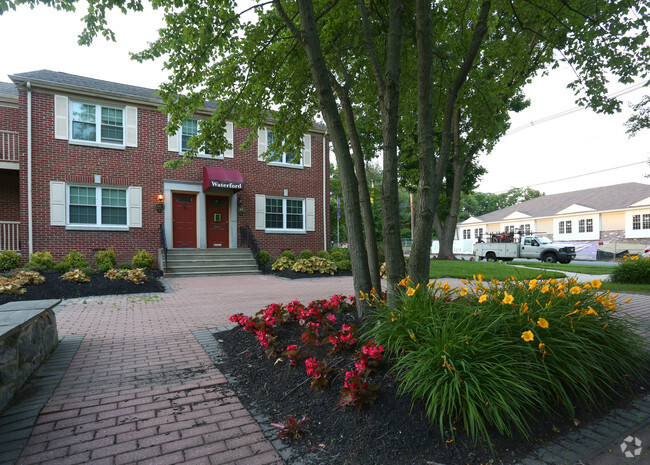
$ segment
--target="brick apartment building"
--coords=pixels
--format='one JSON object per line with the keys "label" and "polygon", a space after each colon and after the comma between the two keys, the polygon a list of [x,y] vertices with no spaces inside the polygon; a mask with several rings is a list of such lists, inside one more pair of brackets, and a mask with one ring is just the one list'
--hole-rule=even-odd
{"label": "brick apartment building", "polygon": [[329,242],[329,167],[327,134],[325,127],[314,127],[305,137],[301,157],[283,153],[279,161],[266,163],[262,156],[272,135],[272,122],[258,133],[257,142],[245,149],[240,148],[252,129],[228,124],[224,131],[233,148],[215,157],[203,153],[189,164],[179,169],[165,168],[164,163],[182,155],[190,137],[197,132],[200,120],[210,114],[209,105],[185,123],[177,135],[166,135],[167,116],[158,109],[162,102],[153,96],[154,90],[57,72],[42,70],[8,76],[14,83],[0,83],[0,249],[18,250],[26,258],[29,252],[48,250],[58,260],[74,248],[90,259],[96,251],[113,246],[120,262],[130,261],[136,250],[143,249],[157,256],[162,246],[161,232],[169,249],[245,248],[240,239],[250,228],[261,247],[277,257],[284,249],[316,251],[326,249]]}

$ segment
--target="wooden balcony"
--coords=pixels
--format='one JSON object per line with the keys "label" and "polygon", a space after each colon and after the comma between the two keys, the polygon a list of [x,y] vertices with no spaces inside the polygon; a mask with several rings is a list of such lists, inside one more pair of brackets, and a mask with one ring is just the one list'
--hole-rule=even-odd
{"label": "wooden balcony", "polygon": [[17,132],[0,130],[0,168],[11,169],[18,169],[19,157],[19,135]]}
{"label": "wooden balcony", "polygon": [[0,251],[9,250],[19,252],[20,250],[19,234],[20,228],[20,222],[16,221],[0,221]]}

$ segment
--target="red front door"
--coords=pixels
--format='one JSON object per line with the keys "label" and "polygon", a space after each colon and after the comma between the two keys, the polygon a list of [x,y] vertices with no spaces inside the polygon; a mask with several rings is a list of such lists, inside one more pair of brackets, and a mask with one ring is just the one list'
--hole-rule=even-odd
{"label": "red front door", "polygon": [[229,201],[228,197],[206,196],[206,213],[207,235],[207,248],[229,248]]}
{"label": "red front door", "polygon": [[173,229],[173,248],[197,248],[196,219],[196,195],[192,194],[188,194],[174,193],[172,197],[173,209],[172,213]]}

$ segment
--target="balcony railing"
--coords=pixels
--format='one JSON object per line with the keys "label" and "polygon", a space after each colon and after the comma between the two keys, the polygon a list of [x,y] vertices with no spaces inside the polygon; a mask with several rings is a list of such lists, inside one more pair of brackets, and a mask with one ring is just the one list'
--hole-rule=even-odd
{"label": "balcony railing", "polygon": [[5,250],[20,251],[19,238],[20,222],[16,221],[0,221],[0,251]]}
{"label": "balcony railing", "polygon": [[7,162],[19,162],[19,135],[17,132],[0,130],[0,162],[4,161]]}

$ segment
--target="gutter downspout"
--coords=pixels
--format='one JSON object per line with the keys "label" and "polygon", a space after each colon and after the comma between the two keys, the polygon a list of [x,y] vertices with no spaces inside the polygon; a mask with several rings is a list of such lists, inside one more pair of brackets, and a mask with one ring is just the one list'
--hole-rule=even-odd
{"label": "gutter downspout", "polygon": [[33,246],[33,219],[32,196],[32,106],[31,101],[32,99],[31,84],[28,80],[26,83],[27,92],[27,154],[28,158],[27,163],[27,191],[28,213],[28,250],[30,255],[34,253]]}
{"label": "gutter downspout", "polygon": [[328,239],[327,218],[327,211],[329,208],[329,198],[326,191],[326,167],[327,159],[326,148],[326,144],[327,130],[323,136],[323,215],[324,237],[324,245],[323,250],[328,250]]}

